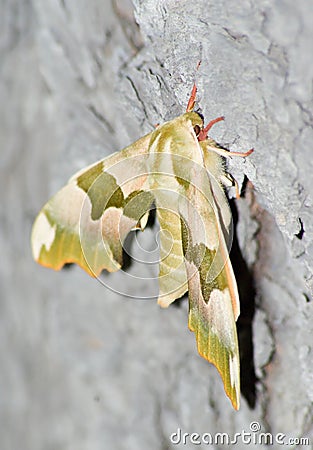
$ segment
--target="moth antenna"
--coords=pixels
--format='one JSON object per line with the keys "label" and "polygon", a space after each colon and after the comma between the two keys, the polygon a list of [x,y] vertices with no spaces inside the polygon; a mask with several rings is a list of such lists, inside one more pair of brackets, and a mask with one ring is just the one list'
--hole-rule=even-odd
{"label": "moth antenna", "polygon": [[[193,111],[195,104],[196,99],[197,89],[196,83],[194,83],[189,100],[187,105],[186,112],[190,112]],[[198,70],[201,64],[201,59],[197,64],[196,70]]]}
{"label": "moth antenna", "polygon": [[224,120],[224,116],[220,116],[222,117],[219,117],[210,121],[206,126],[207,127],[203,128],[199,134],[198,139],[198,141],[202,141],[206,139],[207,139],[208,132],[212,127],[215,123],[219,122]]}

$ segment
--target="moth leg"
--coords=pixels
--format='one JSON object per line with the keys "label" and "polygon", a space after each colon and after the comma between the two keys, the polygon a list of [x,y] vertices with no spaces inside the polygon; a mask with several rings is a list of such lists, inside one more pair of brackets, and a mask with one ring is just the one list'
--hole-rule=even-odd
{"label": "moth leg", "polygon": [[228,173],[226,173],[222,175],[220,179],[221,183],[227,187],[231,187],[234,186],[235,188],[236,195],[236,199],[238,199],[240,198],[240,194],[239,187],[237,180],[230,174]]}
{"label": "moth leg", "polygon": [[[249,150],[246,152],[234,152],[224,149],[219,146],[209,146],[208,144],[207,148],[213,151],[214,151],[222,156],[227,157],[235,156],[242,157],[246,157],[250,155],[254,150],[253,148]],[[212,127],[215,123],[219,122],[224,120],[224,116],[222,116],[217,118],[210,121],[200,132],[198,136],[198,140],[199,142],[208,139],[208,132]]]}
{"label": "moth leg", "polygon": [[254,152],[254,149],[252,148],[250,149],[246,152],[236,152],[228,151],[228,154],[231,156],[246,157],[250,155],[250,154]]}
{"label": "moth leg", "polygon": [[229,158],[233,156],[244,157],[246,157],[250,155],[254,150],[253,148],[249,150],[246,152],[233,152],[219,147],[211,146],[207,146],[207,150],[208,149],[224,157]]}

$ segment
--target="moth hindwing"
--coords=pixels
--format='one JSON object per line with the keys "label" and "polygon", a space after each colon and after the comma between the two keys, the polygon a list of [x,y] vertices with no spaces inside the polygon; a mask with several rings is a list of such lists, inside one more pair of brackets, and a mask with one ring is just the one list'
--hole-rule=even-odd
{"label": "moth hindwing", "polygon": [[[239,314],[239,301],[236,283],[228,254],[231,226],[231,214],[221,183],[225,178],[222,157],[230,155],[206,135],[211,126],[223,118],[214,119],[204,128],[202,116],[192,110],[195,102],[196,87],[194,86],[186,113],[160,126],[125,149],[106,158],[77,173],[69,180],[68,184],[46,203],[34,222],[31,239],[34,259],[40,264],[58,270],[68,263],[76,263],[92,276],[98,276],[103,269],[113,272],[122,266],[123,242],[130,231],[145,228],[151,205],[155,204],[160,227],[159,304],[165,307],[189,290],[189,329],[195,332],[199,354],[215,365],[222,378],[225,390],[235,409],[239,409],[239,356],[235,321]],[[251,151],[237,155],[247,156]]]}

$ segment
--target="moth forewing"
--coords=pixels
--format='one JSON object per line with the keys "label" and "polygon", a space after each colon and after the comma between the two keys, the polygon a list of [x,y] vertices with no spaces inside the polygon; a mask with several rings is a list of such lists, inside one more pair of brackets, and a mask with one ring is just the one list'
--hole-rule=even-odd
{"label": "moth forewing", "polygon": [[119,269],[122,263],[122,245],[127,234],[138,226],[142,228],[146,225],[148,212],[153,201],[153,197],[147,190],[147,180],[146,161],[150,136],[147,135],[125,149],[106,158],[80,171],[71,178],[66,186],[47,202],[39,214],[33,225],[31,240],[34,259],[42,265],[58,270],[66,263],[76,263],[92,276],[98,276],[103,269],[113,272]]}
{"label": "moth forewing", "polygon": [[199,354],[215,365],[223,380],[225,392],[230,399],[235,409],[239,409],[240,384],[239,363],[239,356],[236,327],[232,309],[230,294],[228,289],[214,288],[211,292],[209,298],[206,297],[207,293],[205,289],[199,272],[195,264],[186,260],[187,273],[191,273],[188,284],[189,306],[189,326],[190,330],[195,332]]}
{"label": "moth forewing", "polygon": [[189,303],[189,327],[196,335],[198,350],[201,355],[216,366],[223,379],[225,391],[231,400],[234,407],[238,410],[240,389],[239,372],[239,355],[235,319],[239,313],[238,304],[238,295],[228,255],[223,232],[219,218],[218,208],[215,202],[217,186],[215,186],[215,194],[212,188],[212,181],[207,171],[203,166],[196,165],[190,174],[190,181],[180,202],[180,207],[183,249],[188,281]]}
{"label": "moth forewing", "polygon": [[212,205],[215,209],[216,221],[221,231],[220,236],[220,252],[222,255],[222,259],[225,263],[224,267],[226,274],[230,291],[234,314],[236,321],[240,313],[240,303],[236,280],[234,274],[229,257],[229,252],[231,248],[233,236],[233,227],[232,216],[227,198],[224,191],[222,184],[225,184],[225,179],[228,175],[225,171],[224,159],[217,153],[211,150],[216,146],[218,149],[218,145],[211,139],[207,139],[204,141],[200,142],[204,157],[204,162],[210,182],[210,186],[213,198]]}

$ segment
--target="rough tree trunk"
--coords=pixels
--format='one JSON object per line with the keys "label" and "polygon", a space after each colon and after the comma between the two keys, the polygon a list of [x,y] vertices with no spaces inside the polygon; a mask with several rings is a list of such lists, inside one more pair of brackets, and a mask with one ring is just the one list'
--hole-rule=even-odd
{"label": "rough tree trunk", "polygon": [[[125,0],[44,0],[1,0],[1,205],[1,298],[0,355],[1,359],[0,446],[3,450],[71,449],[78,450],[196,448],[187,437],[187,445],[171,443],[170,436],[180,428],[183,433],[248,433],[257,421],[263,432],[284,433],[287,437],[309,437],[312,443],[296,447],[306,449],[313,445],[313,304],[310,291],[313,285],[312,142],[313,8],[307,0],[244,2],[220,0],[134,0],[134,6]],[[157,295],[156,264],[146,265],[137,260],[141,250],[132,242],[136,259],[124,273],[102,276],[103,286],[76,266],[58,273],[39,267],[32,261],[29,238],[32,222],[43,203],[79,168],[120,149],[161,123],[183,112],[195,76],[199,89],[199,104],[207,120],[224,114],[225,122],[213,128],[212,137],[233,150],[255,148],[255,153],[244,161],[232,160],[228,169],[246,189],[243,198],[232,202],[236,225],[233,258],[242,300],[242,313],[238,324],[242,359],[242,406],[236,413],[225,396],[217,371],[197,354],[194,335],[187,330],[187,299],[163,311],[154,300],[121,297],[119,290],[138,298]],[[156,228],[150,228],[140,237],[142,246],[152,255]],[[203,64],[196,75],[194,70],[199,59]],[[240,442],[226,448],[247,448]],[[225,448],[221,445],[203,445],[207,448]]]}

